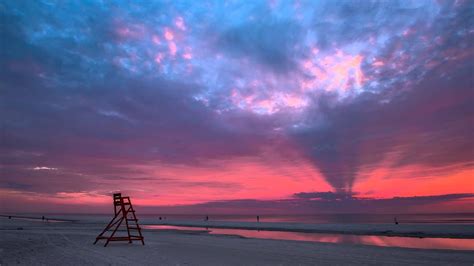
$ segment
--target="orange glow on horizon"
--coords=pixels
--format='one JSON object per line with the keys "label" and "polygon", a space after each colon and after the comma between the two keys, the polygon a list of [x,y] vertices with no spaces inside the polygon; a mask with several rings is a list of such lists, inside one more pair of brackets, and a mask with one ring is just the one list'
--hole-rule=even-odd
{"label": "orange glow on horizon", "polygon": [[[474,182],[472,178],[474,175],[474,169],[462,169],[455,173],[443,174],[423,174],[425,169],[421,166],[408,166],[394,169],[379,167],[373,173],[368,175],[368,177],[358,180],[353,187],[353,191],[359,192],[368,196],[378,198],[404,197],[423,196],[463,193],[474,193]],[[418,177],[414,177],[415,173]]]}
{"label": "orange glow on horizon", "polygon": [[[172,181],[157,182],[157,188],[161,187],[163,191],[160,197],[154,199],[143,197],[139,197],[140,204],[147,205],[160,205],[193,204],[219,200],[249,199],[272,200],[291,197],[292,194],[303,191],[319,190],[324,191],[332,191],[332,189],[313,166],[309,162],[296,166],[290,163],[280,162],[278,167],[263,164],[253,161],[251,157],[226,162],[220,165],[220,169],[217,173],[215,169],[180,166],[138,166],[141,170],[149,171],[151,175],[175,177]],[[192,181],[181,178],[192,176]],[[187,186],[187,182],[191,182],[191,188]]]}
{"label": "orange glow on horizon", "polygon": [[[102,186],[108,190],[76,193],[62,192],[50,195],[23,193],[7,190],[9,195],[19,199],[36,201],[41,200],[54,204],[108,204],[110,200],[109,194],[118,191],[133,197],[134,203],[144,206],[170,206],[203,203],[211,201],[246,199],[273,200],[291,198],[293,194],[303,191],[332,191],[331,187],[322,177],[318,170],[309,162],[302,160],[296,166],[291,158],[298,155],[291,155],[289,159],[276,157],[267,159],[271,162],[263,162],[259,159],[251,157],[222,161],[209,162],[209,166],[194,167],[181,165],[170,165],[158,163],[143,165],[129,165],[128,168],[136,170],[151,178],[143,182],[141,178],[130,177],[119,182],[115,180],[101,180]],[[294,160],[300,160],[297,156]]]}
{"label": "orange glow on horizon", "polygon": [[[215,161],[207,167],[192,167],[180,165],[166,165],[158,163],[154,164],[128,166],[152,176],[152,180],[143,181],[139,178],[131,178],[122,180],[118,186],[116,181],[104,180],[102,185],[113,190],[104,191],[74,192],[59,192],[52,195],[36,193],[27,193],[6,189],[0,189],[3,198],[18,202],[42,202],[53,205],[96,205],[107,206],[111,203],[109,194],[119,191],[133,197],[134,203],[143,206],[170,206],[189,205],[214,201],[238,200],[245,199],[270,200],[290,199],[294,193],[303,192],[317,192],[334,191],[331,187],[323,178],[319,171],[309,162],[293,164],[291,159],[286,161],[280,158],[264,163],[249,157],[230,161]],[[421,175],[416,179],[410,175],[415,172],[421,172],[425,169],[420,166],[407,166],[396,170],[397,176],[386,176],[394,169],[386,169],[380,168],[373,171],[364,178],[360,177],[354,184],[353,190],[359,198],[387,199],[398,197],[433,196],[438,195],[466,193],[474,193],[473,182],[470,177],[474,176],[474,169],[466,169],[450,174],[439,174]],[[442,212],[457,211],[474,211],[472,207],[474,202],[472,198],[443,201],[434,204],[432,208]],[[407,206],[408,210],[426,212],[427,204],[417,206]],[[219,170],[214,169],[217,165]]]}

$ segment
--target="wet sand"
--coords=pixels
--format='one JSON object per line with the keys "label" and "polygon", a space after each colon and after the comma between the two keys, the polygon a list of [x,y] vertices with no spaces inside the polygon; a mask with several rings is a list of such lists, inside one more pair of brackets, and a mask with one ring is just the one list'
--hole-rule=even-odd
{"label": "wet sand", "polygon": [[251,222],[210,221],[169,221],[161,221],[155,224],[178,226],[217,228],[255,230],[276,231],[314,233],[346,234],[355,235],[368,235],[389,236],[412,237],[458,238],[474,239],[474,225],[472,224],[378,224],[305,224],[301,223]]}

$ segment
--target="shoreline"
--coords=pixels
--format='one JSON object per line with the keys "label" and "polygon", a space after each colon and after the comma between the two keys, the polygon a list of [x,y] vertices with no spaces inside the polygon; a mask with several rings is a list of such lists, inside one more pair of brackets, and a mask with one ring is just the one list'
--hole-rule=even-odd
{"label": "shoreline", "polygon": [[197,228],[234,229],[248,230],[292,232],[305,233],[333,234],[354,235],[383,236],[403,237],[424,238],[439,238],[462,239],[474,239],[474,228],[463,225],[445,224],[424,224],[420,226],[419,224],[400,224],[396,225],[390,224],[312,224],[292,223],[270,222],[241,222],[219,221],[164,221],[156,223],[144,223],[141,225],[152,225],[161,226],[159,225],[190,227]]}
{"label": "shoreline", "polygon": [[[261,231],[287,232],[315,234],[332,234],[366,236],[405,237],[420,238],[474,239],[474,226],[470,226],[463,224],[391,224],[318,224],[278,222],[255,222],[233,221],[217,221],[175,220],[164,220],[158,221],[153,218],[139,218],[139,225],[146,226],[177,226],[195,228],[231,229]],[[69,223],[76,224],[93,224],[99,226],[109,223],[110,217],[102,217],[99,219],[92,217],[66,217],[72,219],[67,219],[59,215],[55,217],[45,217],[44,221],[41,217],[14,215],[0,215],[0,219],[10,220],[9,217],[14,220],[21,220],[35,222]]]}
{"label": "shoreline", "polygon": [[43,221],[60,222],[76,222],[80,220],[65,219],[59,218],[52,218],[44,216],[44,219],[41,217],[28,216],[12,215],[0,215],[0,217],[6,218],[9,219],[14,219],[33,220]]}

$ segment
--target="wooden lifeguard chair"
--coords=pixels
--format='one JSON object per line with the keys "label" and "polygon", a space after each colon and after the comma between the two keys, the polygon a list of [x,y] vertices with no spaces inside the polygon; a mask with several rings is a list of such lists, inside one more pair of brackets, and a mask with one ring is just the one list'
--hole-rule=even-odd
{"label": "wooden lifeguard chair", "polygon": [[[106,239],[105,248],[110,241],[127,241],[130,243],[135,240],[140,240],[144,246],[144,238],[141,232],[141,229],[138,223],[138,219],[137,218],[131,202],[130,197],[122,197],[121,193],[113,194],[114,211],[115,215],[103,231],[96,237],[95,244],[102,239]],[[119,228],[123,223],[125,221],[127,236],[115,236]],[[103,235],[109,230],[113,230],[110,236]],[[130,234],[135,231],[138,234]]]}

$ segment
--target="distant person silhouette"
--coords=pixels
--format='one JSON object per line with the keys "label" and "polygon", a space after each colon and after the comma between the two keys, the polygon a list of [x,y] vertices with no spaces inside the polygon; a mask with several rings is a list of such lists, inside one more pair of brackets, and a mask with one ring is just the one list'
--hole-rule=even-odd
{"label": "distant person silhouette", "polygon": [[396,217],[394,217],[394,222],[397,226],[399,223]]}
{"label": "distant person silhouette", "polygon": [[205,218],[205,221],[208,221],[209,219],[209,217],[207,215]]}
{"label": "distant person silhouette", "polygon": [[257,222],[259,222],[260,218],[261,217],[257,216]]}
{"label": "distant person silhouette", "polygon": [[162,217],[160,215],[159,220],[162,220]]}
{"label": "distant person silhouette", "polygon": [[43,222],[45,219],[45,217],[43,215],[42,218]]}

